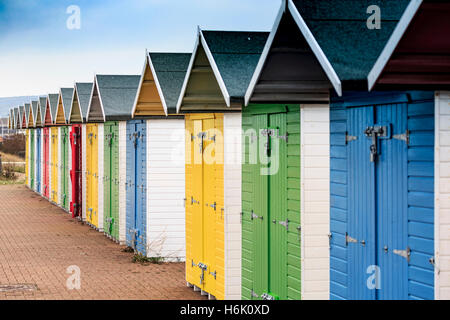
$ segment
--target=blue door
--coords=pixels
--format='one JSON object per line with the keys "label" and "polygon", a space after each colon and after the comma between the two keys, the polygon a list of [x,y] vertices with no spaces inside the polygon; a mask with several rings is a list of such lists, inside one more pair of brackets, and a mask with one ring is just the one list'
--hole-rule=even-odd
{"label": "blue door", "polygon": [[36,179],[35,190],[40,193],[41,187],[41,129],[37,129],[36,132],[36,148],[35,152],[36,162]]}
{"label": "blue door", "polygon": [[408,92],[410,93],[372,94],[361,97],[348,96],[333,103],[331,109],[331,191],[330,290],[331,299],[402,299],[434,299],[434,293],[434,168],[434,111],[433,94],[425,92]]}
{"label": "blue door", "polygon": [[127,193],[127,245],[135,249],[136,252],[146,256],[146,191],[147,187],[146,180],[146,125],[144,121],[130,121],[127,124],[127,179],[126,183]]}

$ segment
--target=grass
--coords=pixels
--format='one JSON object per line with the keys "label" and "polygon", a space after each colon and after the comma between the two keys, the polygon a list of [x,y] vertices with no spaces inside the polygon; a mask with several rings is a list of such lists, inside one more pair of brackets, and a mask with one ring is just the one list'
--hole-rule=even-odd
{"label": "grass", "polygon": [[25,159],[15,155],[8,154],[6,153],[0,152],[1,158],[2,158],[2,162],[24,162],[25,160]]}
{"label": "grass", "polygon": [[161,257],[148,257],[144,256],[141,254],[134,254],[132,261],[133,263],[148,264],[146,263],[155,264],[160,264],[163,262],[163,258]]}

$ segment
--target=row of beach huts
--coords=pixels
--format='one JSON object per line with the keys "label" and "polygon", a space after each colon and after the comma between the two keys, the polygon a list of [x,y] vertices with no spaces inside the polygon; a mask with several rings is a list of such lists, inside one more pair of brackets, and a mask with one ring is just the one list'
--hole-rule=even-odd
{"label": "row of beach huts", "polygon": [[[271,32],[208,31],[199,28],[193,53],[166,53],[146,52],[142,75],[95,75],[92,83],[78,83],[10,110],[10,127],[26,129],[27,186],[120,244],[132,247],[137,254],[166,261],[186,261],[186,281],[193,289],[217,299],[450,299],[450,90],[450,3],[442,1],[390,0],[283,0]],[[378,6],[381,20],[371,26],[369,5]]]}

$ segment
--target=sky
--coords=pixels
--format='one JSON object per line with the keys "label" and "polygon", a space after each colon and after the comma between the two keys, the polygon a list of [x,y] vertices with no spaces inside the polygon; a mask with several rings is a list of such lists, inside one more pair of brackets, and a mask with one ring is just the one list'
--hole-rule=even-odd
{"label": "sky", "polygon": [[[268,31],[272,28],[281,0],[0,0],[0,97],[39,95],[58,92],[60,87],[73,87],[74,82],[92,82],[95,74],[141,74],[145,57],[145,50],[161,52],[192,52],[198,25],[203,29],[224,30]],[[69,10],[71,6],[78,6],[80,14]]]}

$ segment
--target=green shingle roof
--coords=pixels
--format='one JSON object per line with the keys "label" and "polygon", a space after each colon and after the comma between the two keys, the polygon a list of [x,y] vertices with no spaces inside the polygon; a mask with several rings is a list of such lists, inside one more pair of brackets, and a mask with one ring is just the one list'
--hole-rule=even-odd
{"label": "green shingle roof", "polygon": [[97,75],[98,92],[104,109],[105,121],[118,120],[125,120],[131,118],[132,111],[138,88],[140,81],[140,75]]}
{"label": "green shingle roof", "polygon": [[[367,81],[367,76],[378,58],[410,1],[410,0],[299,0],[293,0],[294,4],[336,72],[341,81]],[[370,30],[367,26],[367,19],[372,15],[367,13],[367,8],[372,5],[378,5],[381,10],[381,29]]]}
{"label": "green shingle roof", "polygon": [[192,54],[187,53],[149,53],[158,81],[160,85],[169,114],[176,113],[176,106],[183,84]]}
{"label": "green shingle roof", "polygon": [[92,90],[93,84],[94,83],[76,83],[75,86],[76,86],[78,101],[79,105],[81,109],[81,115],[84,123],[86,120]]}
{"label": "green shingle roof", "polygon": [[50,105],[51,117],[53,123],[55,121],[57,108],[59,94],[49,94],[48,96]]}
{"label": "green shingle roof", "polygon": [[269,32],[247,32],[225,31],[209,31],[203,30],[202,32],[208,46],[221,75],[231,99],[242,100],[245,94],[269,35]]}
{"label": "green shingle roof", "polygon": [[74,88],[61,88],[62,104],[63,102],[64,116],[66,121],[68,121],[70,116],[70,109],[72,101],[73,94]]}

